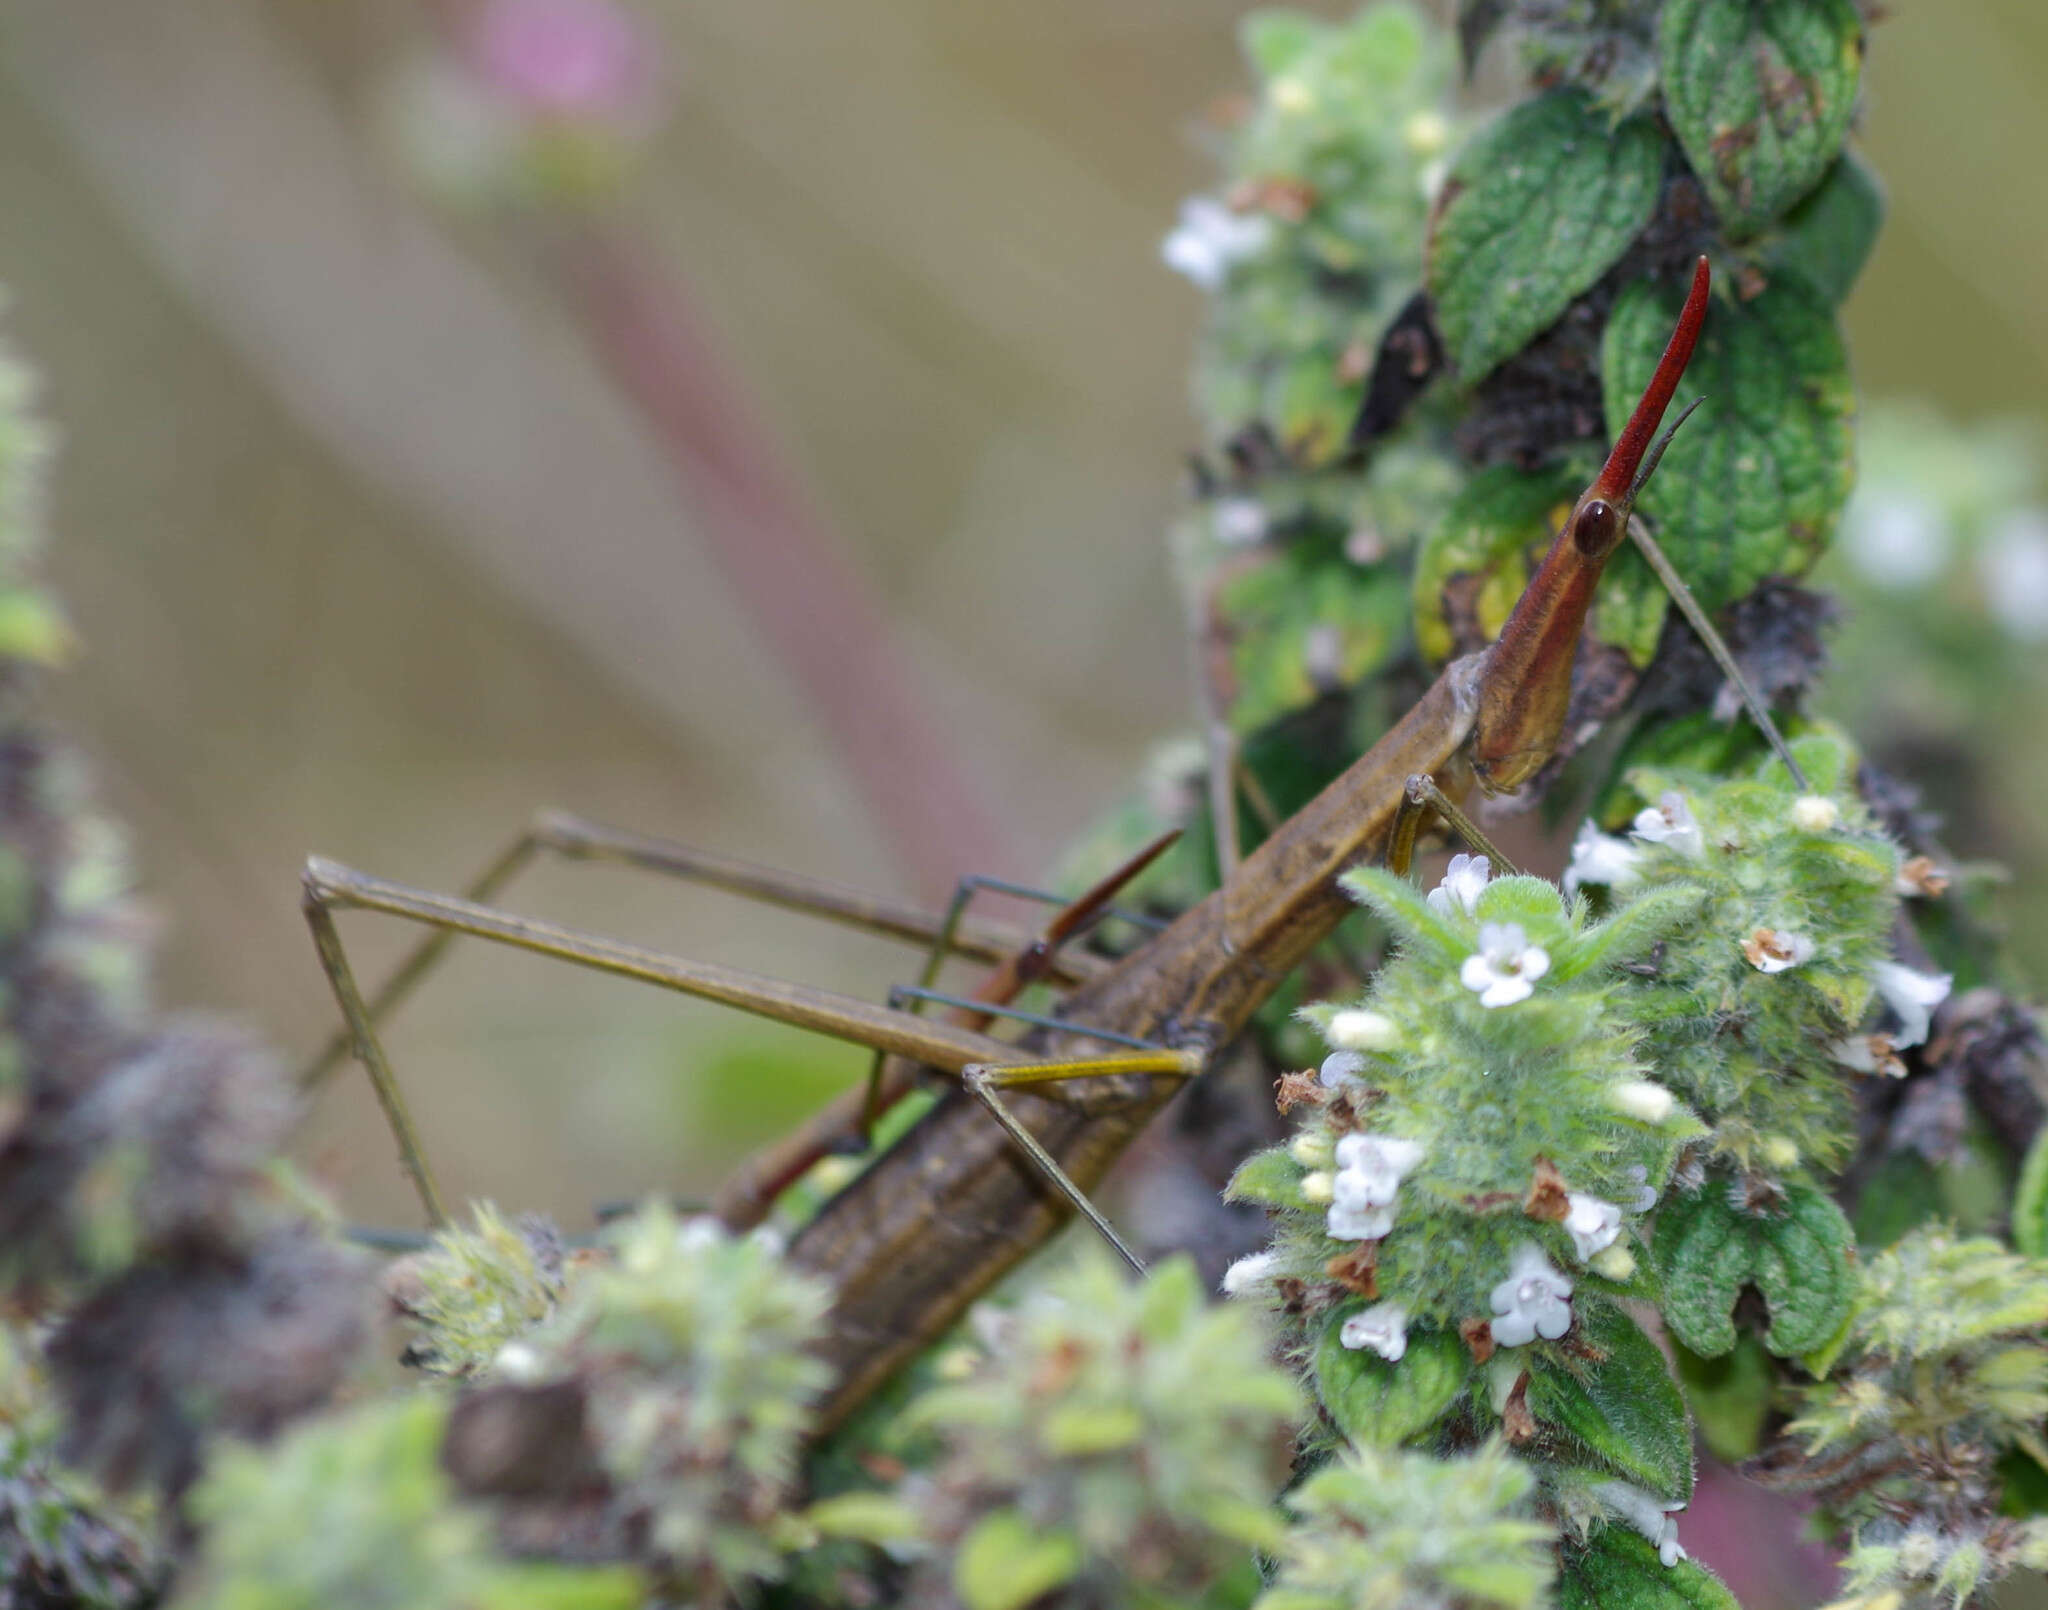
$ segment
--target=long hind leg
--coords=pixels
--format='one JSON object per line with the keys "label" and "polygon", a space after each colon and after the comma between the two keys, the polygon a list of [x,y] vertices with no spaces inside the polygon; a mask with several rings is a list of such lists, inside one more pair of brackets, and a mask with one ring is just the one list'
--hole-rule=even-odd
{"label": "long hind leg", "polygon": [[[1030,942],[1030,934],[1001,925],[936,917],[913,905],[820,879],[766,867],[677,842],[606,827],[567,813],[543,810],[460,891],[459,898],[477,904],[490,904],[543,853],[576,862],[608,862],[671,876],[908,943],[936,946],[939,953],[997,966]],[[444,957],[459,931],[443,928],[427,934],[376,988],[360,996],[365,1020],[377,1025],[415,991]],[[320,1084],[350,1052],[353,1032],[344,1025],[300,1071],[302,1088]],[[1077,982],[1090,971],[1086,958],[1064,960],[1057,975],[1062,982]]]}
{"label": "long hind leg", "polygon": [[423,924],[441,934],[471,936],[714,1001],[911,1059],[959,1077],[974,1068],[981,1081],[975,1092],[1057,1189],[1130,1256],[1074,1181],[1003,1111],[988,1091],[1002,1087],[1001,1070],[1020,1065],[1033,1070],[1028,1082],[1141,1072],[1188,1074],[1198,1065],[1192,1054],[1158,1049],[1056,1065],[1033,1063],[1022,1049],[963,1026],[712,963],[692,961],[372,877],[317,857],[303,871],[304,909],[324,968],[347,1023],[355,1052],[367,1068],[427,1217],[436,1227],[447,1222],[445,1206],[417,1130],[351,968],[334,919],[341,910],[371,911]]}

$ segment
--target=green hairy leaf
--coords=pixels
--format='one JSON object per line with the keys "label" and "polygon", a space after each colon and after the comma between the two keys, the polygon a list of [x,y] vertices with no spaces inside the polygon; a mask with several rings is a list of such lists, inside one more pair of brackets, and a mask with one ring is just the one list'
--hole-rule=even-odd
{"label": "green hairy leaf", "polygon": [[1474,1368],[1469,1350],[1454,1333],[1438,1330],[1411,1331],[1403,1359],[1392,1364],[1369,1350],[1345,1348],[1340,1339],[1341,1326],[1358,1305],[1349,1305],[1334,1312],[1325,1326],[1314,1359],[1315,1386],[1325,1408],[1347,1438],[1358,1445],[1392,1447],[1429,1428],[1460,1395]]}
{"label": "green hairy leaf", "polygon": [[1556,1354],[1532,1357],[1526,1403],[1539,1422],[1563,1430],[1601,1465],[1667,1502],[1689,1499],[1693,1476],[1691,1441],[1684,1400],[1655,1343],[1621,1309],[1597,1300],[1582,1300],[1577,1311],[1582,1340],[1607,1356],[1598,1362]]}
{"label": "green hairy leaf", "polygon": [[1844,150],[1818,188],[1788,213],[1769,256],[1772,265],[1799,273],[1832,304],[1838,305],[1848,296],[1874,244],[1885,213],[1884,193],[1873,171],[1852,152]]}
{"label": "green hairy leaf", "polygon": [[1660,16],[1658,40],[1667,117],[1732,236],[1752,235],[1812,190],[1840,152],[1857,95],[1863,48],[1862,25],[1853,0],[1670,0]]}
{"label": "green hairy leaf", "polygon": [[1694,1196],[1673,1195],[1659,1213],[1653,1250],[1664,1286],[1664,1317],[1677,1338],[1697,1355],[1717,1359],[1737,1342],[1732,1310],[1745,1285],[1755,1285],[1769,1306],[1772,1321],[1762,1340],[1773,1353],[1787,1357],[1809,1354],[1833,1339],[1849,1315],[1856,1284],[1852,1265],[1853,1231],[1834,1200],[1809,1186],[1788,1186],[1782,1211],[1750,1215],[1730,1203],[1727,1184],[1715,1179]]}
{"label": "green hairy leaf", "polygon": [[1568,1552],[1556,1599],[1558,1610],[1741,1610],[1738,1601],[1712,1573],[1686,1559],[1667,1569],[1659,1559],[1656,1547],[1636,1533],[1611,1523],[1580,1551]]}
{"label": "green hairy leaf", "polygon": [[1561,90],[1512,108],[1466,145],[1453,165],[1430,240],[1426,276],[1440,327],[1459,371],[1474,381],[1523,348],[1612,266],[1653,215],[1659,187],[1664,142],[1649,119],[1632,119],[1614,130],[1579,91]]}
{"label": "green hairy leaf", "polygon": [[1256,1203],[1264,1206],[1299,1208],[1302,1204],[1299,1182],[1304,1171],[1283,1144],[1255,1153],[1237,1168],[1224,1193],[1227,1201]]}
{"label": "green hairy leaf", "polygon": [[[1709,612],[1743,596],[1769,576],[1798,576],[1811,565],[1832,532],[1853,484],[1853,386],[1831,310],[1816,292],[1786,275],[1749,303],[1716,302],[1683,383],[1680,400],[1704,395],[1707,404],[1679,433],[1638,503],[1677,568]],[[1605,411],[1610,431],[1618,432],[1651,376],[1681,302],[1674,290],[1634,283],[1618,299],[1603,337]]]}

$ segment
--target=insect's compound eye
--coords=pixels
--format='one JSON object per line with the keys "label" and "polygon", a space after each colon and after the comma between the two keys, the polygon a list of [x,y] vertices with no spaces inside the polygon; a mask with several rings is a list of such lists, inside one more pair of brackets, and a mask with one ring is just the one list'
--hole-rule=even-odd
{"label": "insect's compound eye", "polygon": [[1614,547],[1621,534],[1620,518],[1616,510],[1603,499],[1591,499],[1579,509],[1573,521],[1573,540],[1580,552],[1592,558],[1602,557]]}

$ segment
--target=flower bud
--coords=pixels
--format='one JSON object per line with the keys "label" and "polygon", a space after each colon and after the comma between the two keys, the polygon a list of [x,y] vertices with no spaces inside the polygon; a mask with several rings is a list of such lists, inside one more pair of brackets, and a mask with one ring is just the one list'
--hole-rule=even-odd
{"label": "flower bud", "polygon": [[1670,1116],[1676,1106],[1676,1099],[1669,1089],[1653,1081],[1629,1080],[1614,1084],[1608,1092],[1610,1100],[1617,1109],[1627,1116],[1649,1124],[1660,1124]]}

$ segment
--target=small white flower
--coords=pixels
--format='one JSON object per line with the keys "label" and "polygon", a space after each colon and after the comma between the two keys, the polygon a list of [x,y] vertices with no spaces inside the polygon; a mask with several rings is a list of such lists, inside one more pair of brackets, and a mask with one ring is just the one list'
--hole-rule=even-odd
{"label": "small white flower", "polygon": [[1368,1063],[1364,1055],[1352,1050],[1340,1050],[1332,1053],[1321,1063],[1318,1076],[1320,1083],[1329,1089],[1364,1083]]}
{"label": "small white flower", "polygon": [[1340,1343],[1349,1350],[1370,1349],[1389,1362],[1397,1362],[1405,1355],[1407,1314],[1403,1306],[1390,1302],[1380,1302],[1347,1318],[1339,1330]]}
{"label": "small white flower", "polygon": [[1214,501],[1209,507],[1211,533],[1218,542],[1231,547],[1249,547],[1261,541],[1268,531],[1268,518],[1263,505],[1254,497],[1228,497]]}
{"label": "small white flower", "polygon": [[711,1215],[697,1215],[682,1221],[676,1228],[676,1241],[680,1249],[693,1252],[705,1250],[722,1245],[730,1238],[722,1221]]}
{"label": "small white flower", "polygon": [[1338,1141],[1335,1155],[1340,1168],[1331,1183],[1331,1203],[1326,1216],[1326,1234],[1339,1240],[1377,1240],[1391,1232],[1400,1179],[1421,1160],[1425,1149],[1417,1143],[1392,1137],[1352,1133]]}
{"label": "small white flower", "polygon": [[1471,912],[1490,879],[1490,861],[1484,856],[1462,854],[1452,857],[1439,884],[1427,896],[1429,906],[1440,915],[1447,916]]}
{"label": "small white flower", "polygon": [[1838,825],[1840,817],[1839,809],[1832,800],[1824,796],[1809,794],[1796,798],[1790,811],[1794,826],[1803,832],[1818,833],[1830,831]]}
{"label": "small white flower", "polygon": [[1533,993],[1534,982],[1546,973],[1550,962],[1546,950],[1529,942],[1520,924],[1483,924],[1479,935],[1480,952],[1465,959],[1460,972],[1461,983],[1480,996],[1480,1004],[1487,1009],[1518,1003]]}
{"label": "small white flower", "polygon": [[502,1345],[492,1361],[492,1372],[503,1380],[515,1384],[530,1384],[538,1381],[544,1372],[541,1356],[535,1348],[523,1341],[512,1341]]}
{"label": "small white flower", "polygon": [[1394,1206],[1372,1207],[1353,1207],[1334,1202],[1327,1211],[1325,1229],[1328,1236],[1335,1240],[1380,1240],[1390,1233],[1394,1218]]}
{"label": "small white flower", "polygon": [[1655,806],[1646,808],[1637,815],[1633,824],[1634,833],[1648,842],[1662,844],[1687,857],[1696,858],[1704,852],[1703,835],[1683,796],[1675,791],[1665,791]]}
{"label": "small white flower", "polygon": [[1668,1088],[1652,1081],[1628,1080],[1618,1082],[1609,1087],[1607,1094],[1610,1102],[1625,1115],[1648,1124],[1661,1124],[1670,1116],[1676,1106],[1676,1098]]}
{"label": "small white flower", "polygon": [[1901,1029],[1891,1037],[1893,1048],[1900,1049],[1924,1043],[1929,1032],[1932,1009],[1947,999],[1953,983],[1952,974],[1925,974],[1888,960],[1876,966],[1873,976],[1877,989],[1901,1023]]}
{"label": "small white flower", "polygon": [[1337,1141],[1335,1154],[1339,1169],[1333,1200],[1358,1206],[1381,1206],[1393,1203],[1402,1178],[1421,1161],[1426,1149],[1418,1143],[1389,1136],[1352,1133]]}
{"label": "small white flower", "polygon": [[1624,1169],[1624,1175],[1637,1186],[1636,1192],[1626,1205],[1630,1211],[1639,1214],[1647,1212],[1654,1207],[1658,1199],[1658,1190],[1648,1184],[1648,1170],[1645,1164],[1633,1164]]}
{"label": "small white flower", "polygon": [[1647,1491],[1624,1482],[1605,1482],[1593,1487],[1593,1495],[1619,1519],[1642,1534],[1657,1546],[1661,1563],[1668,1569],[1689,1556],[1678,1543],[1676,1522],[1672,1515],[1686,1508],[1685,1501],[1663,1502]]}
{"label": "small white flower", "polygon": [[1222,1278],[1220,1288],[1224,1296],[1231,1297],[1239,1296],[1271,1280],[1279,1268],[1280,1260],[1274,1252],[1266,1250],[1236,1260],[1226,1271]]}
{"label": "small white flower", "polygon": [[1619,1237],[1622,1211],[1619,1206],[1588,1195],[1567,1193],[1568,1211],[1562,1225],[1572,1239],[1578,1260],[1584,1264],[1612,1245]]}
{"label": "small white flower", "polygon": [[1787,930],[1757,927],[1742,945],[1745,956],[1756,969],[1766,974],[1779,973],[1809,960],[1815,952],[1815,943],[1809,936]]}
{"label": "small white flower", "polygon": [[1639,876],[1640,852],[1624,839],[1601,832],[1590,819],[1582,823],[1573,842],[1570,862],[1561,881],[1567,895],[1575,893],[1582,885],[1593,884],[1619,888],[1634,883]]}
{"label": "small white flower", "polygon": [[1574,1282],[1553,1267],[1537,1245],[1525,1242],[1514,1252],[1508,1277],[1493,1287],[1488,1300],[1495,1316],[1490,1325],[1495,1344],[1504,1348],[1524,1345],[1539,1335],[1550,1341],[1562,1336],[1573,1322],[1569,1301]]}
{"label": "small white flower", "polygon": [[1162,242],[1161,254],[1165,264],[1207,292],[1219,291],[1234,266],[1264,250],[1271,236],[1271,223],[1261,215],[1243,216],[1210,197],[1196,196],[1182,203],[1177,226]]}
{"label": "small white flower", "polygon": [[1988,610],[2003,628],[2014,637],[2031,641],[2048,637],[2048,512],[2028,508],[2009,515],[1989,534],[1977,558]]}
{"label": "small white flower", "polygon": [[1904,1079],[1908,1071],[1904,1062],[1896,1054],[1891,1036],[1883,1033],[1855,1035],[1833,1042],[1829,1049],[1837,1061],[1859,1073]]}
{"label": "small white flower", "polygon": [[1391,1050],[1399,1041],[1398,1029],[1392,1019],[1379,1012],[1363,1009],[1350,1009],[1337,1012],[1331,1017],[1325,1036],[1331,1044],[1350,1052]]}

